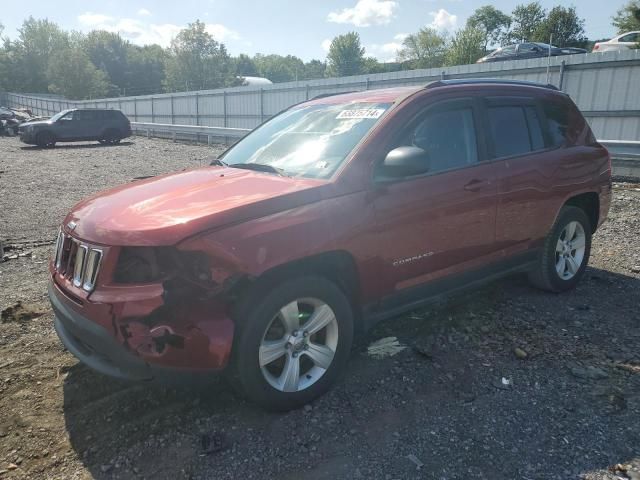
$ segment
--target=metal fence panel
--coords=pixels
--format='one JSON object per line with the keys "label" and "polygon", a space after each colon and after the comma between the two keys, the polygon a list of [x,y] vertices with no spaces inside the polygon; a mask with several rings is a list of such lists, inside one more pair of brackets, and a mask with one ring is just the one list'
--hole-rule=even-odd
{"label": "metal fence panel", "polygon": [[574,99],[589,121],[597,138],[616,140],[640,140],[640,50],[629,51],[555,57],[551,59],[535,59],[385,73],[284,83],[257,87],[237,87],[215,90],[91,100],[78,102],[45,95],[3,93],[0,97],[1,103],[11,106],[30,108],[36,115],[50,115],[67,108],[81,107],[119,108],[134,122],[243,128],[253,128],[271,116],[292,105],[319,95],[397,86],[423,85],[442,78],[465,78],[469,77],[514,79],[545,83],[549,82],[559,86]]}

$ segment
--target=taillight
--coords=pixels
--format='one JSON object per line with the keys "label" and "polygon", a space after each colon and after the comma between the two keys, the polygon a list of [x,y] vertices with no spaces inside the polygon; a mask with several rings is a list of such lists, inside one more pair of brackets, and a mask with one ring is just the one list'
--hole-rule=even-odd
{"label": "taillight", "polygon": [[595,51],[599,49],[600,45],[597,43],[596,43],[593,48],[593,51]]}

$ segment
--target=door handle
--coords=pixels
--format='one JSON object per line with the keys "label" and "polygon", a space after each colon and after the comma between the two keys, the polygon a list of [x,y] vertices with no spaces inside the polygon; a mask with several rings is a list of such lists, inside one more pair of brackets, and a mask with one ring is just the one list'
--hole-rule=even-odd
{"label": "door handle", "polygon": [[488,179],[474,179],[463,186],[464,190],[473,192],[478,191],[485,187],[489,185],[489,183],[490,183]]}

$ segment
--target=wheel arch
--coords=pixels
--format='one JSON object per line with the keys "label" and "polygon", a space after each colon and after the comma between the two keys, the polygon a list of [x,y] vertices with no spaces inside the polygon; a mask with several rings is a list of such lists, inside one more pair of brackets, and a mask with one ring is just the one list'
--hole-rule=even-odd
{"label": "wheel arch", "polygon": [[263,289],[267,289],[280,282],[298,276],[311,276],[315,275],[323,277],[336,284],[344,293],[351,305],[354,317],[356,331],[362,331],[364,326],[362,317],[360,283],[359,274],[356,262],[352,254],[344,250],[334,250],[294,260],[275,266],[246,282],[241,282],[237,287],[234,296],[240,299],[246,295]]}
{"label": "wheel arch", "polygon": [[54,131],[49,128],[44,128],[46,129],[39,130],[35,135],[36,141],[40,135],[50,135],[53,140],[57,142],[57,136]]}
{"label": "wheel arch", "polygon": [[[563,206],[573,206],[582,209],[588,217],[591,224],[591,233],[595,233],[598,227],[600,212],[600,200],[598,194],[591,191],[578,194],[567,199],[563,205]],[[559,211],[557,217],[559,215]]]}

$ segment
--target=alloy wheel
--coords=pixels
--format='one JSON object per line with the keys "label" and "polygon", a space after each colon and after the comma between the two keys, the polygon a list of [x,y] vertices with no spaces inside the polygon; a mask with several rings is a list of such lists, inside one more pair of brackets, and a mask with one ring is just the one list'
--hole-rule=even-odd
{"label": "alloy wheel", "polygon": [[332,364],[338,344],[339,330],[335,314],[329,305],[319,299],[311,298],[300,298],[282,307],[273,318],[266,329],[259,347],[259,364],[265,380],[276,390],[284,392],[296,392],[306,389],[318,381]]}
{"label": "alloy wheel", "polygon": [[556,261],[556,271],[560,278],[564,280],[569,280],[575,276],[580,268],[584,259],[586,244],[586,235],[583,227],[578,221],[572,221],[565,226],[557,240],[555,255]]}

